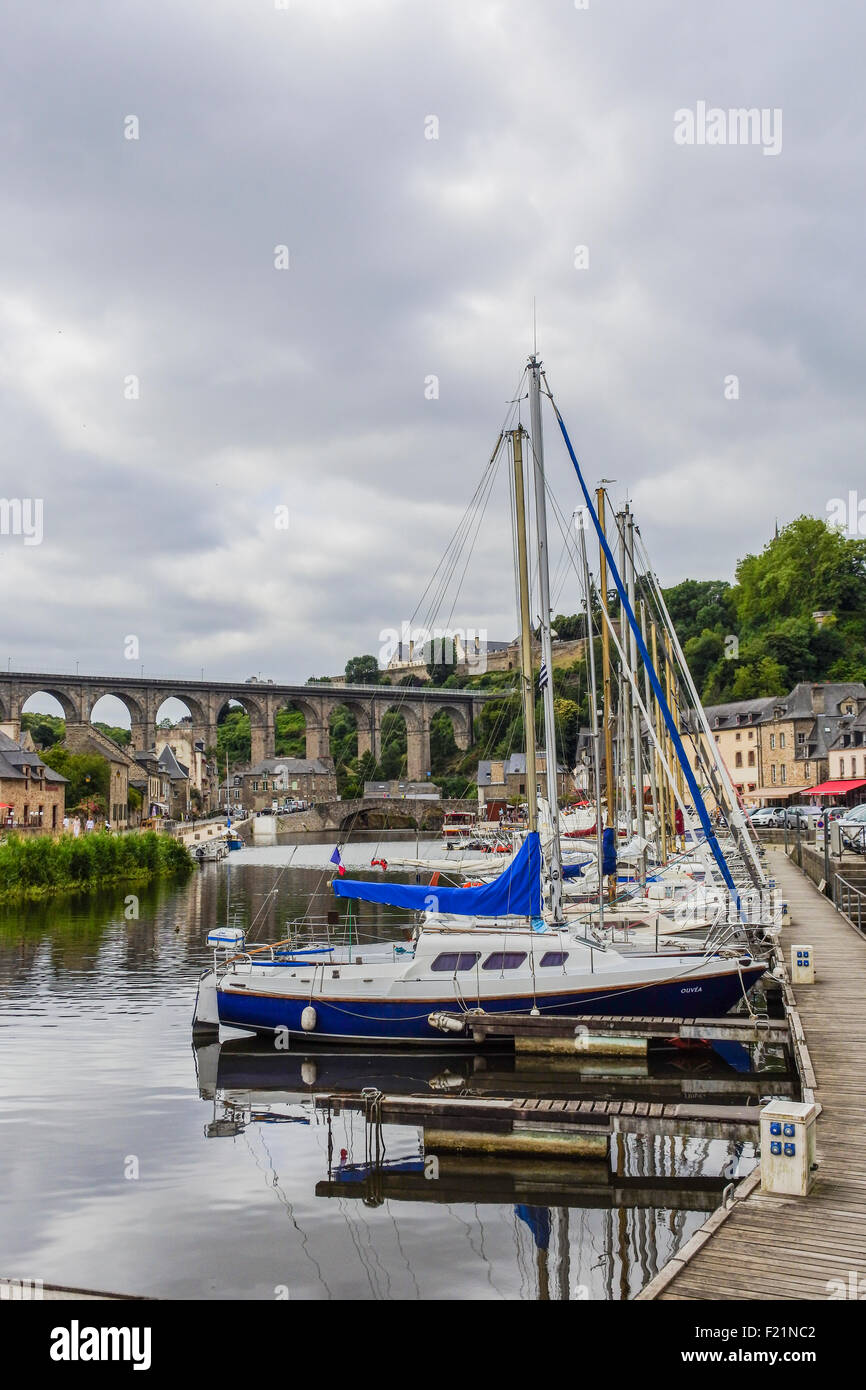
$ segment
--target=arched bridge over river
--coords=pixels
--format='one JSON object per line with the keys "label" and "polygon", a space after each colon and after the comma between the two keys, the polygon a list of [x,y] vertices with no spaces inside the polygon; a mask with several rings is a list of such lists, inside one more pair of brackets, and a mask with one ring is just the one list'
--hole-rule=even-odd
{"label": "arched bridge over river", "polygon": [[265,682],[230,682],[131,676],[92,676],[0,671],[0,720],[20,729],[22,707],[31,696],[42,693],[52,695],[62,707],[67,726],[88,726],[95,704],[106,695],[116,696],[129,711],[133,750],[145,750],[153,745],[158,711],[166,699],[178,699],[189,709],[193,735],[202,738],[209,749],[216,746],[219,717],[229,703],[238,703],[250,716],[252,764],[275,755],[275,722],[277,711],[286,707],[297,709],[305,716],[307,758],[329,756],[330,717],[337,707],[346,706],[358,724],[358,757],[369,751],[378,759],[381,751],[382,716],[393,710],[405,719],[407,738],[407,779],[422,781],[430,767],[430,722],[440,710],[451,719],[457,748],[468,749],[473,739],[473,723],[486,699],[499,692],[421,687],[354,685],[288,685]]}

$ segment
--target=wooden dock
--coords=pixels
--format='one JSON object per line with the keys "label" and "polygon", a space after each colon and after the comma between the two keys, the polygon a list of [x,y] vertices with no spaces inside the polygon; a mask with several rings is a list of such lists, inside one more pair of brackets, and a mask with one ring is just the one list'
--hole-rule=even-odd
{"label": "wooden dock", "polygon": [[[481,1097],[375,1094],[376,1114],[382,1124],[413,1125],[442,1132],[450,1128],[462,1131],[475,1130],[501,1134],[561,1131],[606,1137],[616,1133],[630,1133],[737,1140],[757,1140],[761,1104],[745,1105],[627,1100],[503,1099]],[[335,1115],[346,1109],[370,1113],[371,1093],[342,1092],[315,1096],[315,1108]]]}
{"label": "wooden dock", "polygon": [[768,852],[768,865],[789,905],[793,925],[782,930],[782,951],[788,957],[791,943],[813,947],[817,982],[791,988],[802,1028],[798,1050],[805,1097],[812,1091],[823,1110],[817,1121],[817,1179],[808,1197],[782,1197],[761,1193],[758,1171],[736,1189],[728,1206],[717,1211],[637,1297],[642,1300],[772,1300],[866,1297],[866,971],[866,941],[780,851]]}
{"label": "wooden dock", "polygon": [[579,1054],[581,1040],[587,1035],[603,1037],[612,1035],[641,1040],[664,1040],[675,1038],[685,1041],[736,1041],[744,1044],[757,1043],[785,1044],[790,1040],[787,1020],[754,1019],[744,1015],[705,1019],[684,1019],[676,1017],[576,1015],[561,1017],[548,1014],[531,1015],[516,1013],[451,1013],[443,1016],[467,1026],[477,1043],[510,1039],[518,1043],[526,1041],[543,1041],[569,1042],[571,1051]]}

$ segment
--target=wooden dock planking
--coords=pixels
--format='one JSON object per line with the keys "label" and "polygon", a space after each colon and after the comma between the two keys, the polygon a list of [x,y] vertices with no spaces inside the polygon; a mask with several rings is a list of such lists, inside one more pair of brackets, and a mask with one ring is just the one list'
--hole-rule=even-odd
{"label": "wooden dock planking", "polygon": [[809,944],[814,950],[816,984],[791,987],[808,1052],[806,1063],[813,1069],[814,1093],[823,1110],[818,1121],[816,1182],[808,1198],[783,1197],[762,1193],[753,1174],[738,1188],[732,1206],[715,1214],[641,1292],[638,1299],[827,1300],[835,1280],[847,1286],[852,1272],[866,1293],[866,1098],[866,942],[782,853],[774,851],[770,867],[790,908],[792,925],[782,930],[781,947],[787,959],[791,943]]}
{"label": "wooden dock planking", "polygon": [[755,1021],[746,1015],[706,1019],[681,1019],[657,1016],[653,1017],[593,1015],[531,1015],[514,1013],[478,1014],[453,1013],[447,1016],[466,1024],[473,1034],[484,1039],[572,1039],[577,1033],[603,1036],[608,1034],[660,1040],[676,1037],[686,1040],[725,1040],[746,1043],[759,1041],[782,1045],[790,1041],[786,1020]]}

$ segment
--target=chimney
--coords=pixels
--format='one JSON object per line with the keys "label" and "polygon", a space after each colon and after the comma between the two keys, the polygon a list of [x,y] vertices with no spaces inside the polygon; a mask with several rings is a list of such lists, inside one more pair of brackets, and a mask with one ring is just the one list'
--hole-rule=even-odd
{"label": "chimney", "polygon": [[813,684],[811,690],[812,710],[815,715],[822,715],[825,711],[825,687],[821,684]]}

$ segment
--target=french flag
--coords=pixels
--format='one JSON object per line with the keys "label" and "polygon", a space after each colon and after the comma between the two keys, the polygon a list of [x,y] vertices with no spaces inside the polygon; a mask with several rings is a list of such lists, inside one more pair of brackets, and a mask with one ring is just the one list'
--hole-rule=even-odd
{"label": "french flag", "polygon": [[330,858],[330,862],[336,866],[338,874],[341,877],[345,876],[345,869],[342,863],[338,847],[336,848]]}

